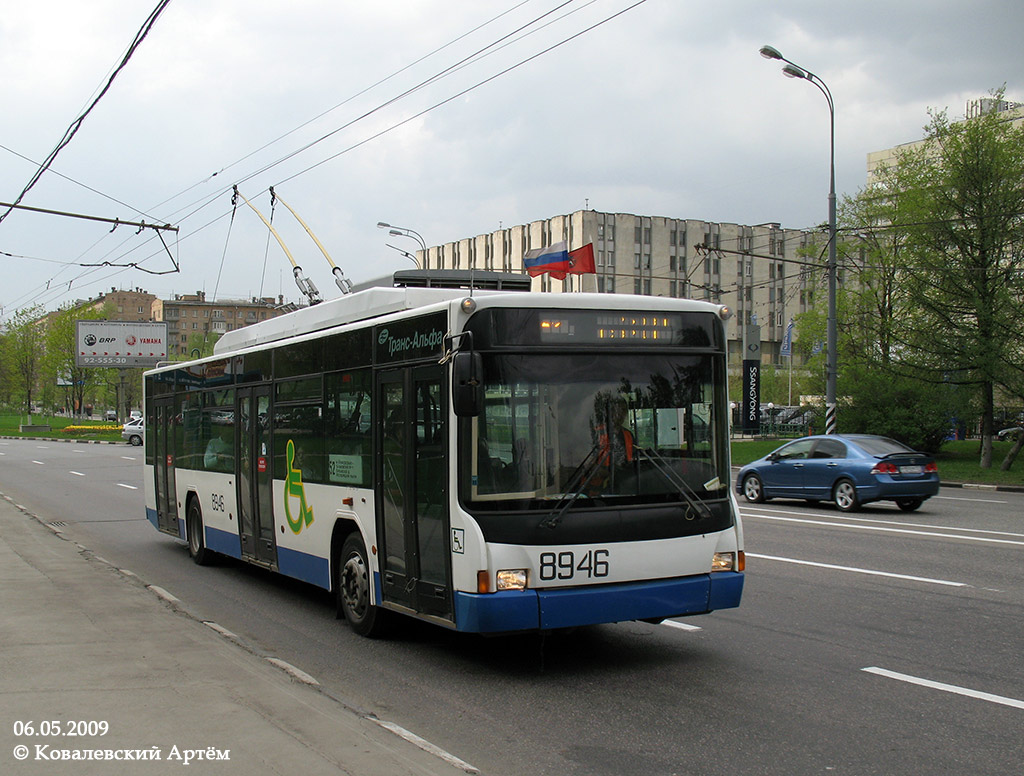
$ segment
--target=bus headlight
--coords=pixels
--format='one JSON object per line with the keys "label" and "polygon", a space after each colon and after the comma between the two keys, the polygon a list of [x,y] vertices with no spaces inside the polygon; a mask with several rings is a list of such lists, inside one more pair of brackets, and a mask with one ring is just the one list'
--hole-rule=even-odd
{"label": "bus headlight", "polygon": [[730,552],[717,552],[713,555],[711,572],[726,571],[734,571],[739,570],[736,561],[736,553]]}
{"label": "bus headlight", "polygon": [[510,570],[499,570],[496,574],[496,588],[498,591],[507,590],[525,590],[527,586],[527,570],[523,569],[514,569]]}

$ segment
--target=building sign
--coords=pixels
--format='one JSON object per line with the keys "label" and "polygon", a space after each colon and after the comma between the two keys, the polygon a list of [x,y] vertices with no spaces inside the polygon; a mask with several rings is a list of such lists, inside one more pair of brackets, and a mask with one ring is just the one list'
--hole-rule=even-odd
{"label": "building sign", "polygon": [[167,360],[168,346],[167,323],[161,322],[76,321],[76,367],[154,367],[159,362]]}
{"label": "building sign", "polygon": [[742,411],[741,426],[744,434],[758,434],[760,430],[760,362],[761,348],[760,327],[756,325],[751,325],[744,328],[743,345],[744,349],[742,367],[743,382],[742,395]]}
{"label": "building sign", "polygon": [[752,360],[743,360],[743,384],[741,425],[743,434],[758,434],[760,429],[760,392],[759,380],[760,362]]}

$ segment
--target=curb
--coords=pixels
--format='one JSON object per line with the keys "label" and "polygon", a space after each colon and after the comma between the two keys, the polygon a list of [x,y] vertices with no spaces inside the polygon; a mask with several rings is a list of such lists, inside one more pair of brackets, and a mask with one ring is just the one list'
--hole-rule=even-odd
{"label": "curb", "polygon": [[99,440],[73,439],[67,439],[48,437],[37,437],[15,436],[0,435],[0,439],[53,442],[66,443],[89,444],[129,444],[126,440],[119,441]]}
{"label": "curb", "polygon": [[1002,485],[975,483],[965,483],[949,482],[941,481],[940,486],[975,490],[1001,492],[1007,492],[1024,493],[1024,486],[1010,485]]}

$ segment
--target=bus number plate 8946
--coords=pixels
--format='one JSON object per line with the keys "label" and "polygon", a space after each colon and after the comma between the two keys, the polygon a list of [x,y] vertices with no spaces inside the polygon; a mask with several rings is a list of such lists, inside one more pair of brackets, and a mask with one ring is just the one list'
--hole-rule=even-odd
{"label": "bus number plate 8946", "polygon": [[609,549],[594,549],[580,554],[572,551],[554,552],[545,552],[540,554],[540,579],[544,581],[559,580],[571,580],[577,578],[589,579],[609,576]]}

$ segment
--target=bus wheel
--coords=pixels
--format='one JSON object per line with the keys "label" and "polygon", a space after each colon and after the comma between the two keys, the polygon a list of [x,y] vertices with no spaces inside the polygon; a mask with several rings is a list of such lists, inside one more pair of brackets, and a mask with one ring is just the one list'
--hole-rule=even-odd
{"label": "bus wheel", "polygon": [[358,532],[349,535],[344,542],[337,564],[338,574],[336,589],[339,610],[343,613],[354,633],[372,638],[383,636],[387,612],[371,604],[371,575],[367,559],[365,546]]}
{"label": "bus wheel", "polygon": [[213,560],[213,554],[205,545],[203,520],[201,509],[198,498],[192,498],[187,509],[186,525],[189,553],[195,563],[202,566],[210,565]]}

